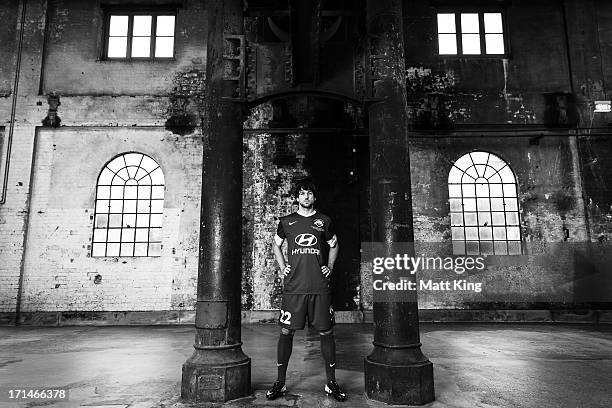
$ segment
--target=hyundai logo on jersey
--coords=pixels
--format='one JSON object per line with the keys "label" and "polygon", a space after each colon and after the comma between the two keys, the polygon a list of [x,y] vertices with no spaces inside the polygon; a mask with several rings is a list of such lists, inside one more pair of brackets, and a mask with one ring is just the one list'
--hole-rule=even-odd
{"label": "hyundai logo on jersey", "polygon": [[306,233],[296,235],[295,242],[297,245],[305,247],[309,247],[317,244],[317,239],[314,235]]}

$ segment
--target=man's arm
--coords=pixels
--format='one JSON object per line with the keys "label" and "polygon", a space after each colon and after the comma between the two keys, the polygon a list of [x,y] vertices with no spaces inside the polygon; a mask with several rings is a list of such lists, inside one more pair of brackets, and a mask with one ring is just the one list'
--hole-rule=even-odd
{"label": "man's arm", "polygon": [[322,273],[327,279],[331,274],[336,260],[339,252],[339,245],[335,234],[329,242],[330,248],[328,258],[328,265],[321,266]]}
{"label": "man's arm", "polygon": [[290,265],[286,264],[284,256],[282,252],[282,245],[285,240],[277,236],[276,235],[274,241],[272,245],[273,252],[277,263],[282,271],[284,276],[288,275],[290,271]]}

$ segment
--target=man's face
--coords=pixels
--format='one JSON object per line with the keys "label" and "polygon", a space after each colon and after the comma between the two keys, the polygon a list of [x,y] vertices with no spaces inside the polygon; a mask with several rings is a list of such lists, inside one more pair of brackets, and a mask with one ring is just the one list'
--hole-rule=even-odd
{"label": "man's face", "polygon": [[298,195],[298,202],[301,207],[308,209],[312,208],[314,203],[316,199],[312,191],[308,190],[300,189]]}

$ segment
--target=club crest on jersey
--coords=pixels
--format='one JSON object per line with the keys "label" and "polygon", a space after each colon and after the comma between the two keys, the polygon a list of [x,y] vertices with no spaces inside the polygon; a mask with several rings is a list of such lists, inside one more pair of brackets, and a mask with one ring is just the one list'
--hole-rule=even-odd
{"label": "club crest on jersey", "polygon": [[296,236],[295,241],[296,244],[300,246],[307,247],[313,246],[317,244],[317,238],[312,234],[304,233]]}
{"label": "club crest on jersey", "polygon": [[324,226],[324,222],[320,219],[315,219],[313,223],[314,225],[315,226],[320,228]]}

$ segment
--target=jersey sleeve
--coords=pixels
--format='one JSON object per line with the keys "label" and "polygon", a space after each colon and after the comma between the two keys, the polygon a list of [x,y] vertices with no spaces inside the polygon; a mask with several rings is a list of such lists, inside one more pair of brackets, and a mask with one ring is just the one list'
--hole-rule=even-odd
{"label": "jersey sleeve", "polygon": [[276,234],[274,238],[276,245],[281,246],[286,237],[286,234],[283,227],[282,222],[283,221],[279,221]]}
{"label": "jersey sleeve", "polygon": [[325,239],[330,247],[334,247],[337,243],[337,239],[334,226],[331,220],[328,220],[330,221],[326,223],[325,234]]}

